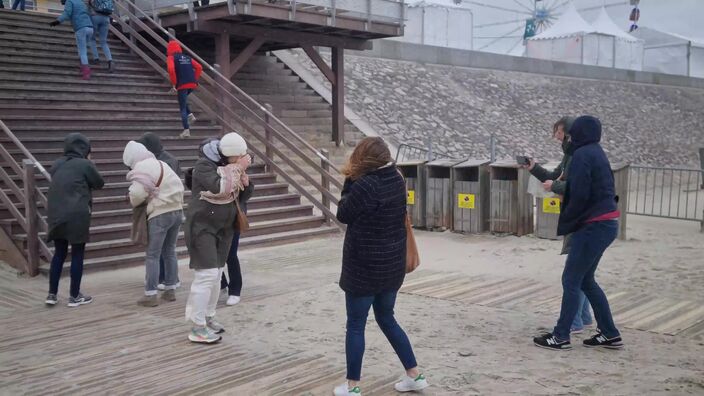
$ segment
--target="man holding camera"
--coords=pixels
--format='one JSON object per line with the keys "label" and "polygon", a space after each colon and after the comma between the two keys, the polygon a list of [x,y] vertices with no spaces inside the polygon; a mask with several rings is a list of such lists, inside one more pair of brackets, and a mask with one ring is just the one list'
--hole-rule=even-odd
{"label": "man holding camera", "polygon": [[[562,144],[563,157],[559,164],[553,171],[549,171],[532,159],[528,159],[528,165],[523,165],[523,167],[528,169],[532,175],[542,182],[545,190],[564,197],[566,189],[567,174],[572,158],[572,153],[570,149],[571,141],[569,134],[570,129],[574,121],[574,118],[566,116],[559,119],[553,126],[553,137]],[[583,292],[580,292],[580,308],[572,324],[571,329],[572,333],[581,333],[585,326],[590,326],[593,322],[589,307],[590,304]],[[563,255],[569,253],[571,235],[566,235],[563,240],[563,245],[561,253]]]}

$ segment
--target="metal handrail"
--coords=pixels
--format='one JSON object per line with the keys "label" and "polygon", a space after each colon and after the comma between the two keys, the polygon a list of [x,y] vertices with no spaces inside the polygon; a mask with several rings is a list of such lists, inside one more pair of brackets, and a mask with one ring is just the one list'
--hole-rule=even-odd
{"label": "metal handrail", "polygon": [[[235,129],[225,115],[218,114],[199,98],[199,94],[203,94],[215,101],[220,109],[240,124],[246,130],[262,142],[276,155],[313,186],[321,192],[324,197],[334,202],[338,199],[334,194],[301,168],[263,135],[250,126],[232,108],[223,105],[223,101],[216,95],[208,91],[204,86],[195,93],[194,103],[199,106],[212,117],[228,128]],[[335,177],[314,161],[304,155],[300,149],[284,137],[282,133],[274,128],[228,91],[230,86],[245,94],[235,85],[182,43],[182,48],[192,54],[194,59],[202,62],[205,69],[216,73],[219,78],[228,82],[229,86],[224,86],[208,75],[203,73],[204,80],[220,88],[221,94],[226,93],[239,102],[245,110],[271,132],[278,137],[281,142],[308,163],[326,179],[339,188],[343,186]],[[164,68],[160,66],[132,41],[137,40],[163,60],[163,52],[159,51],[147,40],[129,24],[120,19],[121,26],[131,34],[131,40],[113,26],[110,27],[112,33],[167,80],[168,76]],[[251,150],[260,157],[276,172],[307,198],[330,219],[341,228],[343,226],[336,219],[333,212],[304,188],[277,164],[252,145]],[[136,7],[131,0],[119,0],[114,3],[122,12],[126,16],[163,46],[167,47],[167,42],[129,10]],[[173,35],[165,30],[141,10],[136,9],[143,15],[143,19],[149,21],[155,26],[174,40],[178,41]],[[322,163],[332,166],[328,159],[321,153],[315,150]],[[246,97],[265,111],[265,109],[250,97]],[[271,118],[275,118],[268,110],[266,115]],[[291,129],[282,124],[289,132]],[[131,5],[129,8],[124,4]]]}
{"label": "metal handrail", "polygon": [[[300,144],[310,151],[322,161],[327,163],[331,169],[339,173],[341,171],[318,150],[310,144],[298,134],[286,125],[277,117],[231,81],[229,77],[223,75],[218,70],[203,59],[194,51],[181,42],[169,31],[165,29],[150,16],[141,9],[131,0],[121,0],[115,3],[127,13],[131,20],[132,14],[128,8],[118,3],[124,2],[132,7],[140,16],[133,21],[139,25],[162,46],[166,47],[167,43],[162,37],[156,34],[143,23],[140,18],[148,20],[152,25],[164,35],[173,40],[179,41],[182,49],[187,52],[192,58],[196,60],[207,70],[219,78],[215,79],[204,73],[202,78],[209,83],[216,87],[220,88],[222,92],[238,103],[254,117],[254,119],[264,125],[267,122],[253,110],[240,100],[231,90],[234,89],[236,93],[242,96],[260,111],[262,112],[282,128]],[[342,189],[342,184],[334,179],[333,184]],[[224,81],[228,84],[224,87],[219,81]],[[322,168],[315,170],[322,171]]]}

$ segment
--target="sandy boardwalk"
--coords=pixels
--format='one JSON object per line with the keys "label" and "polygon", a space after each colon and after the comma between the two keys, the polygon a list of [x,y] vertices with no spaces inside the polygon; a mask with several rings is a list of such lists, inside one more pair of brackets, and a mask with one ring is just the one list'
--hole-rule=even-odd
{"label": "sandy boardwalk", "polygon": [[[397,302],[397,318],[410,335],[419,363],[433,385],[425,395],[578,395],[613,395],[704,394],[704,234],[699,234],[697,223],[629,217],[630,240],[616,243],[606,254],[597,276],[609,295],[627,346],[623,351],[588,350],[578,345],[572,351],[556,352],[534,348],[530,337],[554,325],[559,308],[560,278],[564,258],[557,255],[561,243],[527,237],[467,236],[445,233],[417,233],[423,261],[421,270],[409,276]],[[188,344],[183,313],[188,284],[192,277],[186,265],[179,268],[185,285],[178,293],[178,300],[152,309],[138,308],[134,303],[141,293],[143,272],[141,268],[89,274],[84,279],[84,289],[97,298],[93,304],[72,310],[63,305],[47,310],[42,303],[47,284],[46,278],[18,279],[8,270],[0,271],[0,325],[5,330],[0,345],[0,394],[138,394],[327,395],[344,377],[344,296],[335,283],[339,274],[341,238],[335,238],[242,252],[245,283],[241,305],[219,308],[218,318],[228,326],[223,343],[210,347]],[[370,315],[362,387],[364,395],[395,395],[391,385],[401,373],[400,364]],[[60,296],[65,302],[68,282],[63,280]],[[573,338],[577,345],[586,335]]]}

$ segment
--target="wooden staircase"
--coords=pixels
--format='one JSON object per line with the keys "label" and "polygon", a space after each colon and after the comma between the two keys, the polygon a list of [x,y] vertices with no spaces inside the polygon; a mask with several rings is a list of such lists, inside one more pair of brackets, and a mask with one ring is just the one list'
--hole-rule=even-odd
{"label": "wooden staircase", "polygon": [[[197,158],[197,145],[203,138],[219,136],[222,128],[209,120],[206,114],[194,107],[198,120],[191,128],[192,138],[186,139],[176,138],[181,129],[176,97],[168,93],[170,86],[164,78],[119,40],[111,37],[110,44],[116,67],[115,74],[108,73],[104,64],[93,68],[92,80],[84,81],[79,77],[74,35],[69,24],[50,28],[47,23],[55,17],[36,13],[0,10],[0,51],[4,54],[0,59],[0,118],[39,162],[47,168],[62,153],[65,134],[79,131],[91,139],[93,160],[106,181],[105,189],[94,192],[93,219],[91,229],[91,240],[86,249],[86,269],[107,268],[142,264],[144,257],[144,248],[132,244],[129,238],[131,211],[125,197],[128,185],[124,178],[128,170],[122,163],[122,152],[126,143],[148,131],[158,134],[166,150],[179,158],[183,169],[193,166]],[[313,212],[313,205],[302,203],[301,196],[260,162],[250,168],[257,189],[249,205],[251,229],[242,237],[241,246],[280,243],[329,234],[339,230],[326,224],[324,216]],[[0,226],[24,252],[27,234],[5,204],[0,201]],[[0,144],[19,164],[25,158],[19,147],[13,144],[7,135],[0,131]],[[24,212],[24,204],[6,181],[0,178],[0,187],[11,199],[14,207]],[[9,162],[0,157],[2,168],[16,186],[23,187],[22,176],[14,170]],[[46,192],[49,182],[37,174],[36,181],[40,191]],[[187,254],[182,234],[176,251],[182,256]],[[40,215],[45,216],[45,208],[39,207]],[[45,262],[39,270],[48,271]]]}

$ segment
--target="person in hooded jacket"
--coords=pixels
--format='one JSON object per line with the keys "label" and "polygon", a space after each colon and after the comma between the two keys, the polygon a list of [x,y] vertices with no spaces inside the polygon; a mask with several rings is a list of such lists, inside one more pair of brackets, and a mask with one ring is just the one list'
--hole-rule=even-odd
{"label": "person in hooded jacket", "polygon": [[579,290],[583,291],[591,305],[597,322],[598,332],[591,338],[583,341],[584,346],[618,349],[623,347],[622,338],[614,323],[606,295],[595,280],[595,271],[604,252],[617,236],[619,212],[617,206],[613,173],[607,157],[599,143],[601,138],[601,122],[597,118],[590,116],[583,116],[576,119],[570,131],[572,161],[569,167],[565,194],[558,223],[558,235],[572,234],[571,244],[562,277],[563,293],[560,316],[552,333],[547,333],[533,339],[535,346],[556,350],[571,349],[570,336],[570,326],[580,308]]}
{"label": "person in hooded jacket", "polygon": [[93,298],[80,292],[85,244],[89,241],[92,204],[92,191],[103,188],[104,182],[96,167],[89,159],[91,148],[89,139],[82,134],[72,133],[67,136],[64,143],[64,155],[54,162],[49,171],[52,177],[48,194],[48,230],[47,241],[54,241],[55,252],[51,262],[49,288],[46,304],[53,306],[58,303],[58,285],[70,244],[71,246],[71,281],[68,307],[74,307],[92,302]]}
{"label": "person in hooded jacket", "polygon": [[[179,178],[183,177],[183,173],[178,159],[163,148],[161,141],[158,135],[150,132],[146,132],[136,141],[146,147],[149,151],[153,153],[158,160],[165,163],[176,173]],[[159,263],[159,271],[158,290],[166,290],[165,285],[165,278],[164,261],[162,256]],[[180,287],[180,282],[177,275],[176,280],[177,278],[176,288]]]}
{"label": "person in hooded jacket", "polygon": [[185,138],[190,136],[190,123],[196,122],[196,118],[188,106],[188,96],[198,85],[198,81],[202,73],[202,66],[188,55],[184,54],[178,41],[174,40],[170,40],[167,45],[167,69],[173,86],[172,91],[177,92],[180,112],[182,121],[183,131],[179,136]]}
{"label": "person in hooded jacket", "polygon": [[158,293],[159,263],[160,258],[164,259],[165,281],[165,290],[160,298],[165,301],[176,301],[175,291],[178,280],[178,264],[175,250],[180,227],[183,220],[183,202],[184,188],[180,178],[168,165],[158,159],[143,145],[131,140],[126,146],[123,155],[123,161],[131,170],[127,175],[127,180],[132,183],[129,188],[129,200],[133,208],[145,204],[148,223],[148,244],[146,249],[145,266],[145,293],[136,303],[141,306],[154,307],[158,305],[157,297]]}
{"label": "person in hooded jacket", "polygon": [[235,201],[244,189],[242,177],[251,162],[251,158],[247,153],[247,143],[238,133],[230,132],[222,137],[219,141],[214,139],[206,142],[200,146],[201,157],[194,166],[191,179],[191,188],[192,194],[188,209],[185,230],[186,243],[190,257],[190,267],[195,273],[185,313],[186,319],[194,324],[188,336],[190,341],[198,343],[214,343],[220,341],[224,327],[215,320],[215,310],[219,295],[220,280],[236,228],[237,216]]}
{"label": "person in hooded jacket", "polygon": [[80,71],[82,79],[86,80],[90,79],[91,71],[89,64],[87,52],[87,46],[90,40],[92,40],[94,35],[94,29],[92,20],[89,14],[88,7],[83,0],[61,0],[61,4],[64,5],[64,12],[55,20],[49,23],[52,28],[70,19],[75,34],[79,58],[80,58]]}
{"label": "person in hooded jacket", "polygon": [[[549,171],[531,159],[529,161],[529,165],[523,167],[528,169],[532,175],[542,182],[545,190],[561,196],[565,195],[568,170],[572,160],[571,149],[571,140],[569,132],[574,122],[574,118],[566,116],[558,120],[553,127],[553,137],[561,143],[563,153],[563,157],[559,164],[553,171]],[[589,302],[583,292],[579,291],[580,299],[580,309],[575,317],[571,327],[571,334],[579,334],[583,332],[585,327],[591,326],[594,323],[591,315]],[[563,246],[560,254],[564,255],[568,253],[571,239],[571,235],[564,235],[563,242]]]}

